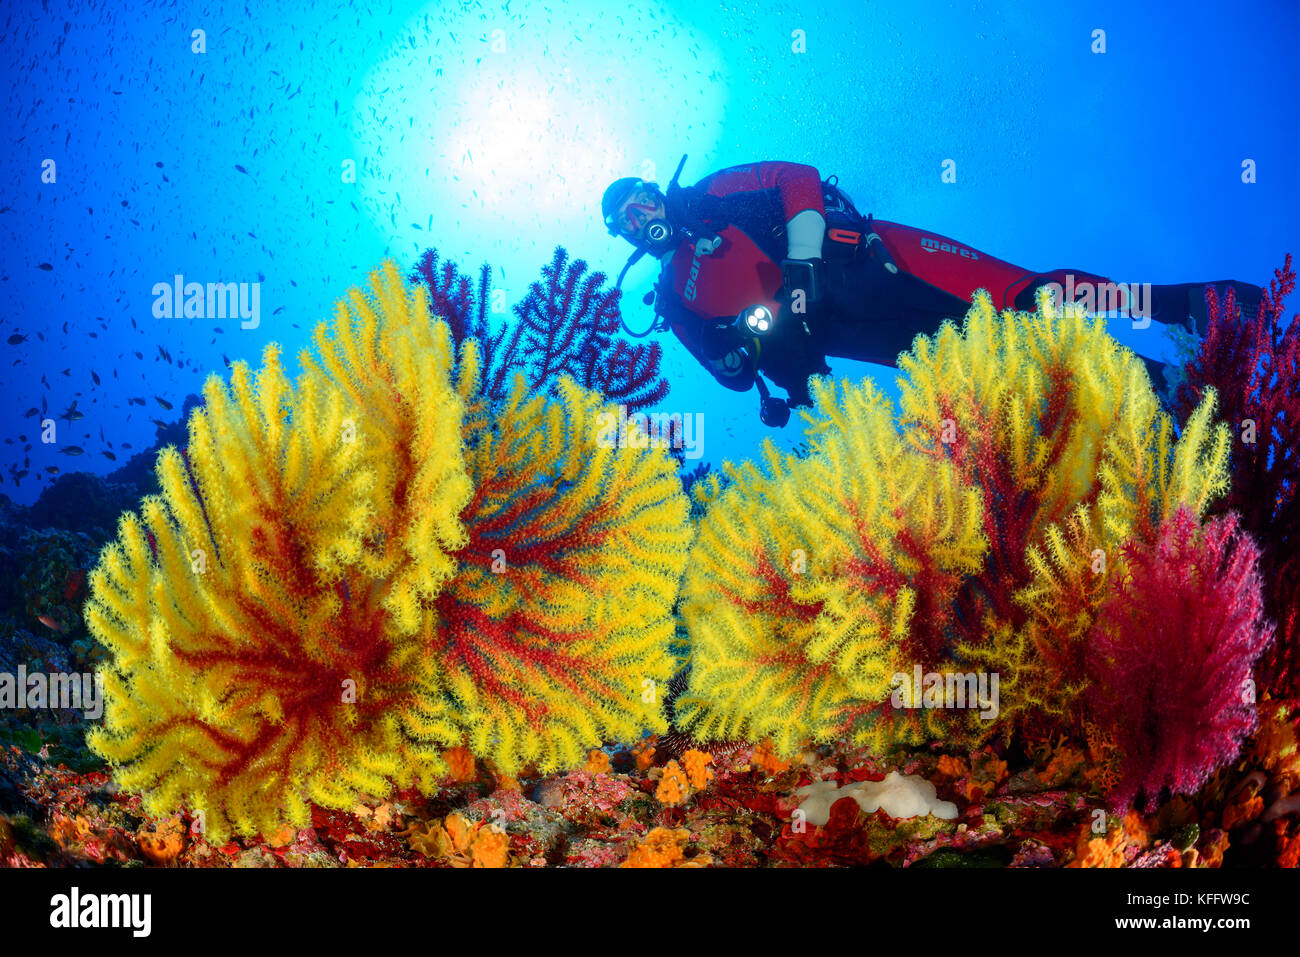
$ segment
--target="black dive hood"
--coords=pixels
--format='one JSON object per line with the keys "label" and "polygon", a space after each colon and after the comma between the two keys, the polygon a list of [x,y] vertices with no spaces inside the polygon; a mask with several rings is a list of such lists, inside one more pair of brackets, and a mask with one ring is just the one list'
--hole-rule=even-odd
{"label": "black dive hood", "polygon": [[671,180],[666,194],[664,194],[665,219],[653,222],[646,228],[646,238],[640,241],[620,272],[616,282],[616,289],[621,289],[621,284],[630,268],[648,253],[659,254],[671,248],[677,241],[678,229],[674,224],[668,197],[674,193],[678,187],[678,181],[688,155],[684,153]]}

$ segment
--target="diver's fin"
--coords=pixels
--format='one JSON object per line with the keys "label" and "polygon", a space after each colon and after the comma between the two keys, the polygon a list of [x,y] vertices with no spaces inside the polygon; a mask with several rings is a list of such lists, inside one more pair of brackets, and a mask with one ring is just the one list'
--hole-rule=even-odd
{"label": "diver's fin", "polygon": [[1152,286],[1151,305],[1152,317],[1163,324],[1181,324],[1203,338],[1208,330],[1209,316],[1205,296],[1206,287],[1214,287],[1221,303],[1225,300],[1229,289],[1233,290],[1235,301],[1243,321],[1254,321],[1265,291],[1262,287],[1234,280]]}

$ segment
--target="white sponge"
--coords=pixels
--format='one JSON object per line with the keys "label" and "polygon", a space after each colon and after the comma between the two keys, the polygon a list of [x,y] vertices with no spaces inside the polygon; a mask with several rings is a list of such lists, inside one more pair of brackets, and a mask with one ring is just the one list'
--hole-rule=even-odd
{"label": "white sponge", "polygon": [[926,814],[950,821],[958,816],[956,805],[951,802],[937,800],[937,791],[933,783],[919,776],[903,775],[894,770],[882,781],[854,782],[838,788],[834,781],[822,781],[797,789],[794,796],[803,798],[799,806],[808,824],[823,826],[829,820],[831,804],[843,797],[853,797],[866,814],[880,809],[893,818],[909,818]]}

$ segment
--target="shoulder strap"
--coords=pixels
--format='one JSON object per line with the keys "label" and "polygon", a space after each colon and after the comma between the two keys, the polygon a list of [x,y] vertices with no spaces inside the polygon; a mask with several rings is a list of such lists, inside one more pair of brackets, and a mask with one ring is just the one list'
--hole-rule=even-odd
{"label": "shoulder strap", "polygon": [[826,212],[827,226],[834,227],[848,226],[852,228],[860,228],[866,225],[870,217],[865,217],[857,210],[849,196],[838,185],[838,178],[834,174],[822,182],[823,201]]}

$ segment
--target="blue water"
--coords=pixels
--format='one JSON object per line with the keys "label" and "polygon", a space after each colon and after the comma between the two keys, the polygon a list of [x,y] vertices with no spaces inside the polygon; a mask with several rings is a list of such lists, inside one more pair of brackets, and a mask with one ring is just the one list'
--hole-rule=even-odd
{"label": "blue water", "polygon": [[[19,2],[1,13],[0,44],[9,81],[2,183],[0,306],[0,345],[0,468],[6,495],[30,503],[48,482],[47,466],[107,473],[153,440],[153,423],[232,359],[256,359],[271,340],[294,355],[340,295],[389,255],[406,270],[430,244],[471,272],[485,260],[513,304],[558,245],[615,275],[629,250],[600,226],[598,197],[610,179],[629,174],[666,181],[684,152],[686,183],[726,165],[763,159],[803,161],[835,175],[865,213],[932,230],[1029,269],[1080,268],[1122,281],[1165,283],[1235,278],[1264,284],[1287,251],[1300,251],[1300,133],[1295,105],[1300,7],[1290,0],[1251,4],[1167,3],[985,4],[975,13],[958,3],[747,3],[713,0],[649,0],[619,12],[608,1],[392,4],[375,13],[364,6],[204,4]],[[663,370],[674,384],[663,411],[705,412],[704,459],[752,457],[764,436],[797,442],[795,422],[780,434],[758,424],[756,396],[727,393],[668,336]],[[260,322],[154,317],[153,286],[178,274],[196,282],[260,282]],[[655,275],[649,259],[630,274],[624,306],[634,327],[649,321],[640,299]],[[59,424],[56,444],[40,444],[38,417],[23,417],[44,399],[53,418],[75,401],[84,418]],[[1169,353],[1156,325],[1146,334],[1120,328],[1121,339],[1152,356]],[[837,374],[893,377],[893,370],[832,359]],[[956,161],[957,183],[940,182],[943,160]],[[1254,160],[1258,182],[1242,183],[1242,162]],[[1105,30],[1105,53],[1091,52],[1095,29]],[[206,52],[193,52],[193,31],[203,29]]]}

